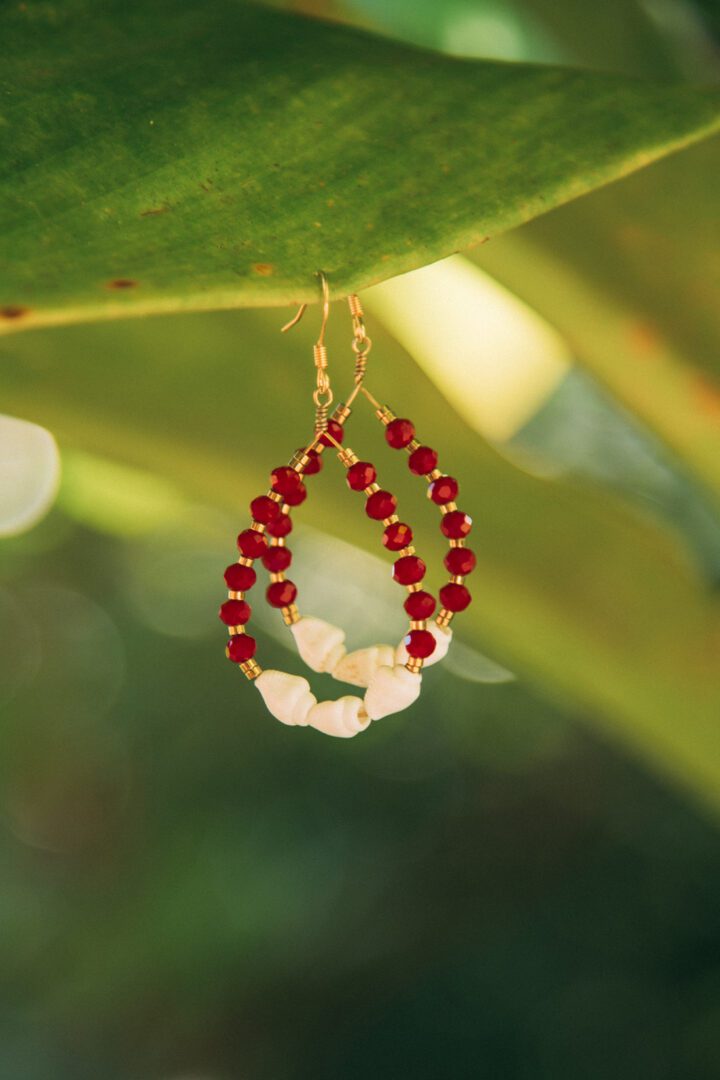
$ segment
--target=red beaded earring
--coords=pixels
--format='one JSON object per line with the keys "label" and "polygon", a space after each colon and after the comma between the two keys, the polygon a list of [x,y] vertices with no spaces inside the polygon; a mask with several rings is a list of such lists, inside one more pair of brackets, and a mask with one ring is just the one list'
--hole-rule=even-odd
{"label": "red beaded earring", "polygon": [[[470,517],[457,507],[458,482],[438,469],[438,453],[416,439],[414,425],[377,401],[364,385],[371,341],[366,332],[361,304],[356,295],[348,297],[353,326],[354,386],[351,395],[328,416],[333,397],[327,370],[327,351],[324,338],[329,311],[329,292],[326,276],[320,272],[323,294],[323,320],[313,354],[316,370],[314,439],[303,449],[296,451],[289,463],[272,470],[269,491],[250,502],[252,524],[238,535],[239,560],[224,571],[229,598],[220,608],[220,619],[230,628],[227,655],[254,682],[271,714],[288,725],[310,726],[333,736],[352,737],[374,721],[410,706],[420,694],[422,668],[443,658],[452,640],[451,620],[472,602],[464,578],[475,568],[475,555],[464,545],[472,524]],[[410,621],[408,632],[399,646],[377,645],[347,653],[344,632],[323,620],[299,614],[296,584],[285,576],[293,557],[285,541],[292,529],[292,510],[307,498],[306,478],[320,472],[323,452],[331,447],[346,470],[346,481],[351,490],[365,495],[365,514],[383,524],[382,543],[394,556],[393,579],[408,590],[403,606]],[[376,467],[344,446],[345,424],[360,393],[373,405],[390,448],[407,451],[410,473],[426,478],[428,496],[442,514],[440,529],[451,545],[443,561],[451,579],[439,589],[440,611],[431,623],[437,606],[435,597],[422,586],[427,566],[414,550],[412,528],[398,517],[396,497],[378,484]],[[318,703],[305,679],[279,671],[262,669],[255,658],[256,642],[245,630],[252,611],[245,594],[256,584],[255,560],[260,559],[271,577],[265,596],[271,606],[279,609],[294,637],[300,656],[313,671],[331,673],[336,680],[366,688],[365,697],[349,696]],[[283,330],[289,330],[303,316],[304,304]]]}

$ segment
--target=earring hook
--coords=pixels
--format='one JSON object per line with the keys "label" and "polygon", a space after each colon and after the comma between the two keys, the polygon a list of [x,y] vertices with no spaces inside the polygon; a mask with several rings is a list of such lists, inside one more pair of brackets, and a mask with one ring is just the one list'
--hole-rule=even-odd
{"label": "earring hook", "polygon": [[[322,288],[323,306],[323,312],[320,333],[317,341],[317,345],[323,345],[326,327],[329,315],[329,285],[327,277],[323,271],[320,270],[315,273],[320,279]],[[295,316],[286,324],[281,328],[281,332],[287,332],[301,320],[307,308],[307,303],[302,303]]]}

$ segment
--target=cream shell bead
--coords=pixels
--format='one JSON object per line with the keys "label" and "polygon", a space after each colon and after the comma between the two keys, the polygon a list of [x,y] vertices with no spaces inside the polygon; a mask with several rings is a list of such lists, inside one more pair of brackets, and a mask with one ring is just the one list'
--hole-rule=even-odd
{"label": "cream shell bead", "polygon": [[366,729],[371,722],[364,710],[364,704],[361,698],[353,696],[344,696],[337,700],[320,702],[312,706],[307,716],[308,725],[328,735],[343,738],[349,738]]}
{"label": "cream shell bead", "polygon": [[[431,656],[423,660],[423,669],[440,661],[446,656],[452,640],[452,629],[440,627],[433,623],[427,623],[427,629],[435,639],[436,647]],[[408,663],[409,655],[402,641],[395,651],[395,663],[400,664]]]}
{"label": "cream shell bead", "polygon": [[317,703],[317,699],[310,691],[309,683],[304,678],[276,670],[269,669],[262,672],[254,681],[254,685],[259,691],[269,712],[283,724],[305,726],[308,722],[308,714]]}
{"label": "cream shell bead", "polygon": [[366,713],[373,721],[403,710],[413,704],[420,694],[421,684],[421,674],[410,672],[405,666],[382,666],[371,677],[364,699]]}
{"label": "cream shell bead", "polygon": [[383,666],[393,667],[395,660],[395,651],[391,645],[376,645],[347,653],[332,670],[333,677],[339,681],[362,687],[368,687],[371,678],[378,669]]}
{"label": "cream shell bead", "polygon": [[345,636],[344,631],[318,618],[305,615],[290,627],[296,643],[300,657],[315,672],[331,672],[346,653],[344,644]]}

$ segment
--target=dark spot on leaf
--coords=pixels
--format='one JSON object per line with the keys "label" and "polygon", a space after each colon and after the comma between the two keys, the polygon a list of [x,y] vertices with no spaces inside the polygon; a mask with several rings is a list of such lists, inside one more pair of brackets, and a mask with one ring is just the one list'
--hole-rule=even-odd
{"label": "dark spot on leaf", "polygon": [[108,283],[107,287],[111,289],[126,289],[136,287],[138,282],[132,279],[119,278],[113,280]]}
{"label": "dark spot on leaf", "polygon": [[28,307],[16,305],[8,305],[0,308],[0,317],[7,319],[16,319],[25,316],[30,310]]}
{"label": "dark spot on leaf", "polygon": [[274,270],[273,264],[257,263],[253,265],[253,270],[258,274],[262,276],[269,276],[273,274]]}
{"label": "dark spot on leaf", "polygon": [[160,215],[166,212],[170,209],[168,206],[160,206],[162,207],[149,209],[141,212],[140,217]]}

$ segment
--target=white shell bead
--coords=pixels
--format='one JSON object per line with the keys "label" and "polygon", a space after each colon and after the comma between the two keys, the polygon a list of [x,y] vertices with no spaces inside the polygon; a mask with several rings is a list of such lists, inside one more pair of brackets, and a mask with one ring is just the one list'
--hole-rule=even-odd
{"label": "white shell bead", "polygon": [[[427,623],[427,630],[434,636],[436,643],[436,647],[430,657],[424,659],[423,664],[424,668],[432,665],[440,661],[446,656],[452,640],[452,629],[441,627],[434,623]],[[395,661],[398,665],[407,663],[409,656],[402,641],[395,651]]]}
{"label": "white shell bead", "polygon": [[280,671],[269,669],[263,671],[254,681],[254,685],[259,691],[269,712],[277,719],[286,725],[307,725],[309,712],[318,701],[310,691],[309,683],[304,678]]}
{"label": "white shell bead", "polygon": [[409,706],[418,698],[421,687],[421,674],[410,672],[405,666],[382,666],[371,677],[365,697],[365,711],[372,720],[377,720],[393,713],[401,711]]}
{"label": "white shell bead", "polygon": [[339,681],[362,687],[367,687],[373,674],[382,666],[392,667],[395,662],[395,651],[391,645],[376,645],[347,653],[332,670],[333,677]]}
{"label": "white shell bead", "polygon": [[304,616],[289,627],[295,639],[299,654],[308,667],[317,672],[331,672],[346,653],[344,644],[345,636],[344,631],[318,618],[308,616]]}
{"label": "white shell bead", "polygon": [[349,738],[366,729],[371,722],[364,710],[364,704],[361,698],[353,696],[346,696],[334,701],[326,701],[314,704],[307,716],[308,725],[328,735],[345,738]]}

